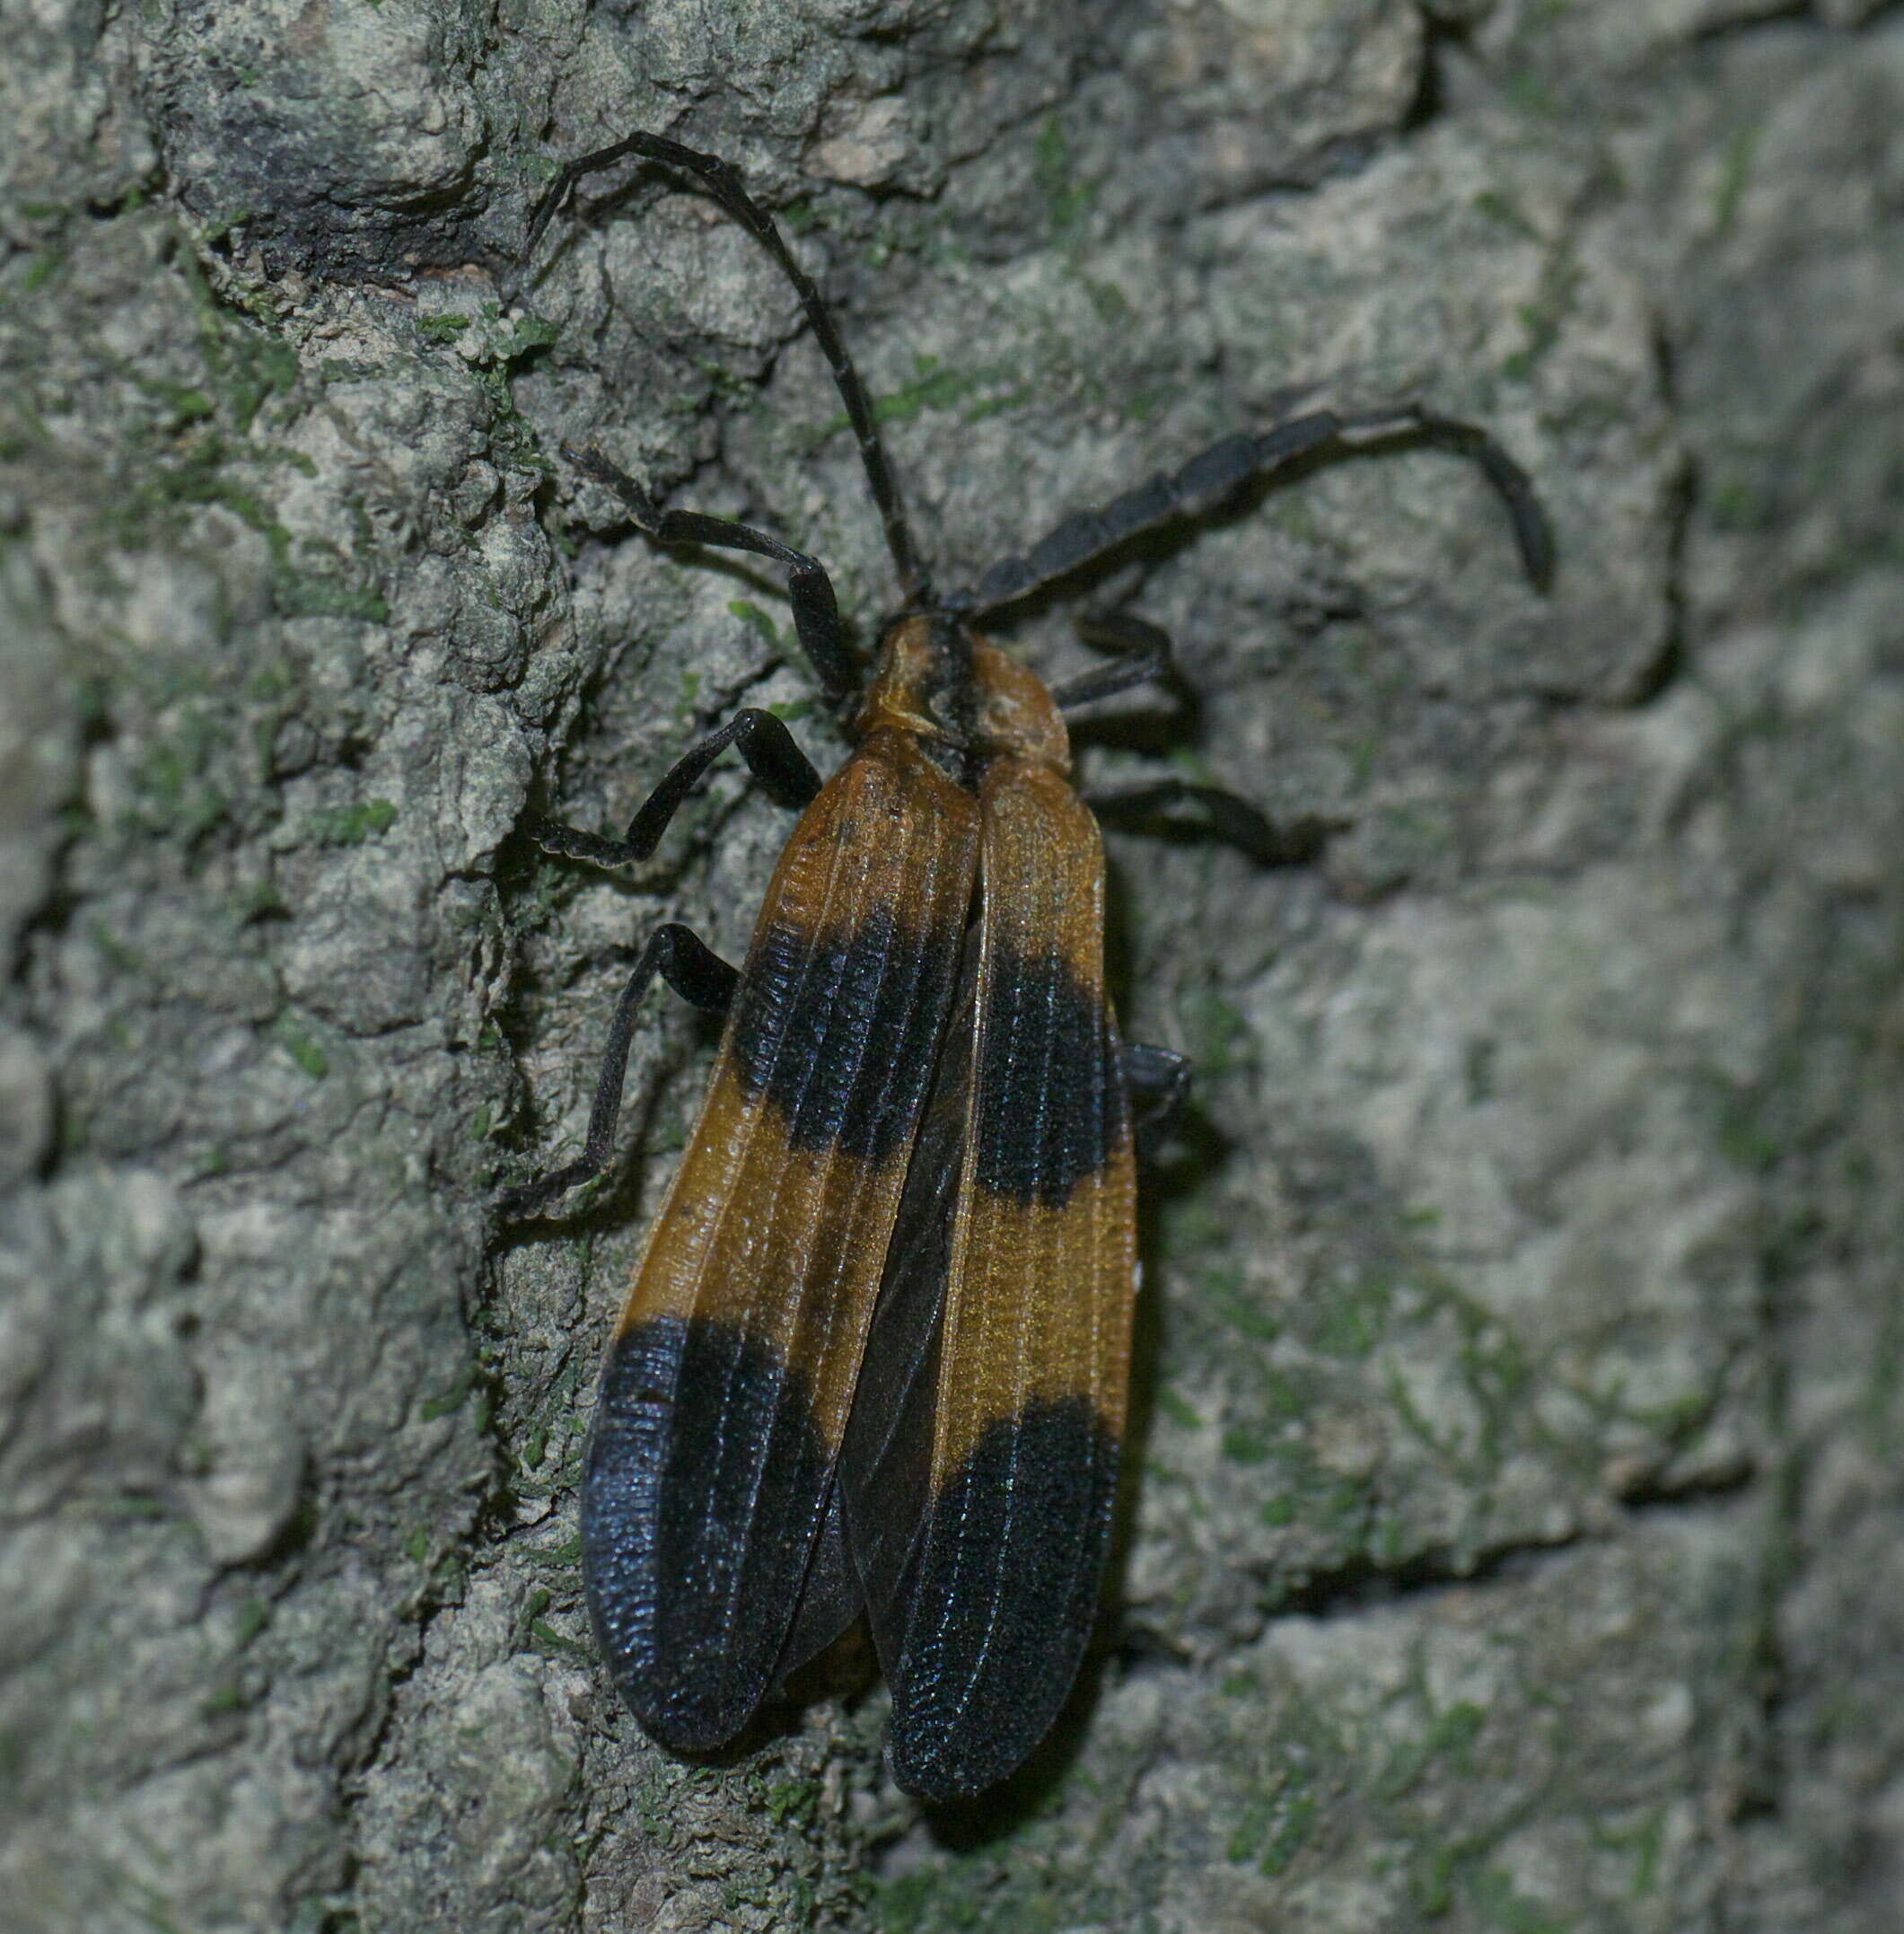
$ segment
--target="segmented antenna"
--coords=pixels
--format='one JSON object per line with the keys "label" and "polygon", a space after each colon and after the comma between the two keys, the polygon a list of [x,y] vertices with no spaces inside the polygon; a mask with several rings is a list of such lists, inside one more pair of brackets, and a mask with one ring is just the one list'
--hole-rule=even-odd
{"label": "segmented antenna", "polygon": [[775,221],[750,198],[734,165],[651,133],[638,132],[565,165],[535,208],[523,253],[531,259],[551,217],[578,180],[631,154],[691,175],[716,204],[773,255],[796,292],[810,326],[826,356],[857,441],[859,453],[907,602],[921,601],[929,591],[905,517],[900,494],[882,445],[869,398],[823,297],[792,254]]}

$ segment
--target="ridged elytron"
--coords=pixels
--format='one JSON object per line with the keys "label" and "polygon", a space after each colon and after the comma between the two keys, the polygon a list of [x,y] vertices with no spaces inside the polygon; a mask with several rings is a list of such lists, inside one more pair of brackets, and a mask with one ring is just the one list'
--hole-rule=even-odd
{"label": "ridged elytron", "polygon": [[[826,783],[770,713],[743,709],[673,765],[617,840],[539,821],[531,832],[544,850],[611,867],[646,859],[694,782],[732,744],[774,801],[799,813],[739,972],[673,923],[650,936],[619,1001],[581,1158],[501,1200],[506,1214],[530,1214],[609,1164],[636,1011],[654,975],[726,1023],[712,1086],[610,1343],[585,1460],[581,1504],[583,1578],[595,1634],[618,1688],[653,1735],[674,1749],[712,1749],[735,1737],[775,1684],[865,1613],[892,1698],[889,1762],[900,1786],[934,1802],[975,1794],[1016,1770],[1048,1731],[1074,1683],[1099,1608],[1124,1432],[1135,1279],[1133,1102],[1166,1103],[1186,1074],[1177,1056],[1122,1042],[1104,986],[1101,845],[1092,813],[1071,787],[1065,711],[1162,676],[1170,647],[1160,629],[1119,613],[1079,627],[1114,658],[1051,690],[986,638],[979,620],[1160,525],[1200,514],[1295,462],[1390,444],[1437,445],[1476,461],[1505,505],[1528,576],[1545,585],[1551,538],[1523,470],[1483,430],[1411,405],[1351,414],[1307,409],[1224,441],[991,567],[966,593],[937,594],[920,563],[868,398],[820,294],[729,163],[639,132],[565,166],[535,211],[524,259],[578,180],[630,156],[690,181],[768,251],[791,281],[842,395],[902,592],[864,677],[845,637],[831,583],[818,559],[735,521],[669,509],[595,451],[566,453],[654,541],[755,552],[785,567],[797,638],[856,747]],[[1190,800],[1222,834],[1272,862],[1288,849],[1257,811],[1227,794],[1166,779],[1110,802],[1145,812]]]}

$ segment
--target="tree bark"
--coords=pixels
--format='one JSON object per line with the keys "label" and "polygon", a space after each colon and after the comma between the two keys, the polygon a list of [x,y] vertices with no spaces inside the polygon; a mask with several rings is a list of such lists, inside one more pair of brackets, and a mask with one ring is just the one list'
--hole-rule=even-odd
{"label": "tree bark", "polygon": [[[915,1929],[1883,1930],[1904,1896],[1904,1417],[1896,1257],[1904,1251],[1904,32],[1883,4],[1746,0],[1136,0],[1108,9],[938,0],[590,11],[569,1],[114,8],[7,0],[0,204],[0,1898],[39,1930]],[[518,830],[534,811],[617,829],[683,743],[743,704],[778,706],[821,766],[841,756],[770,568],[651,546],[558,453],[592,441],[674,505],[747,519],[823,558],[862,646],[896,593],[837,396],[773,263],[678,182],[626,172],[590,186],[512,294],[527,212],[557,162],[641,126],[734,159],[829,293],[881,408],[920,544],[948,586],[1277,405],[1293,385],[1350,408],[1411,399],[1491,428],[1536,479],[1560,548],[1550,596],[1522,581],[1499,505],[1459,458],[1420,449],[1322,466],[1035,602],[1000,635],[1053,675],[1081,664],[1069,616],[1118,603],[1172,629],[1184,686],[1082,733],[1092,782],[1135,783],[1170,749],[1283,821],[1329,829],[1312,862],[1270,871],[1207,840],[1110,839],[1126,1031],[1197,1058],[1197,1112],[1146,1185],[1136,1473],[1104,1642],[1061,1733],[1019,1780],[956,1815],[926,1815],[883,1778],[877,1681],[847,1657],[716,1764],[687,1766],[648,1743],[600,1672],[578,1598],[574,1481],[598,1355],[712,1053],[708,1030],[657,998],[637,1036],[616,1181],[561,1221],[499,1226],[493,1192],[572,1154],[631,952],[665,918],[739,953],[786,822],[724,767],[647,867],[614,878],[540,857]]]}

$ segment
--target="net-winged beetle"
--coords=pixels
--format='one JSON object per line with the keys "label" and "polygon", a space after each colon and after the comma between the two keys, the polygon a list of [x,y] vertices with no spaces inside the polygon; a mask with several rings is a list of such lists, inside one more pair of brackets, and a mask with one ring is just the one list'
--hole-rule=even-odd
{"label": "net-winged beetle", "polygon": [[[576,182],[629,156],[691,181],[771,253],[794,286],[844,400],[902,593],[863,678],[819,560],[733,520],[660,507],[640,484],[593,451],[566,453],[656,542],[737,549],[785,566],[796,634],[826,696],[850,721],[855,750],[826,783],[771,713],[744,709],[677,760],[617,840],[538,822],[542,849],[611,867],[646,859],[696,780],[732,744],[774,801],[799,813],[738,972],[680,925],[661,926],[644,947],[618,1006],[580,1159],[501,1199],[505,1214],[530,1214],[608,1165],[636,1011],[654,976],[726,1023],[712,1085],[609,1348],[583,1469],[581,1509],[584,1583],[596,1636],[619,1692],[660,1741],[683,1750],[715,1748],[740,1733],[772,1686],[865,1613],[893,1700],[889,1759],[899,1784],[929,1801],[972,1795],[1014,1771],[1047,1732],[1075,1681],[1098,1609],[1125,1426],[1135,1270],[1133,1113],[1180,1092],[1187,1070],[1173,1054],[1122,1042],[1104,987],[1101,848],[1093,814],[1071,787],[1065,711],[1160,677],[1170,663],[1164,633],[1121,613],[1081,628],[1115,658],[1050,690],[985,637],[979,621],[1161,524],[1197,516],[1299,461],[1386,444],[1437,445],[1475,461],[1506,506],[1526,574],[1544,586],[1553,560],[1549,531],[1523,471],[1483,429],[1410,405],[1348,414],[1307,409],[1235,436],[1057,528],[955,595],[936,593],[920,561],[869,400],[823,298],[729,163],[640,132],[565,166],[535,211],[525,258]],[[1171,778],[1111,796],[1119,808],[1195,801],[1217,832],[1272,862],[1288,853],[1263,815],[1230,794]]]}

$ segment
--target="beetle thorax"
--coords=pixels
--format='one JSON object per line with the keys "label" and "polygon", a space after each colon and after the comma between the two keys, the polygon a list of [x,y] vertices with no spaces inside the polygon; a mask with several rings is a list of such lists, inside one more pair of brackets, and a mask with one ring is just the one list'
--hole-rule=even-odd
{"label": "beetle thorax", "polygon": [[1069,769],[1068,734],[1049,692],[1035,674],[954,619],[939,612],[912,612],[894,621],[882,635],[867,694],[855,723],[860,736],[882,729],[896,729],[974,756],[982,763],[1002,756],[1019,756],[1065,772]]}
{"label": "beetle thorax", "polygon": [[976,747],[984,757],[1015,756],[1068,773],[1070,766],[1068,734],[1058,708],[1041,679],[981,637],[973,638],[973,673],[979,699]]}

